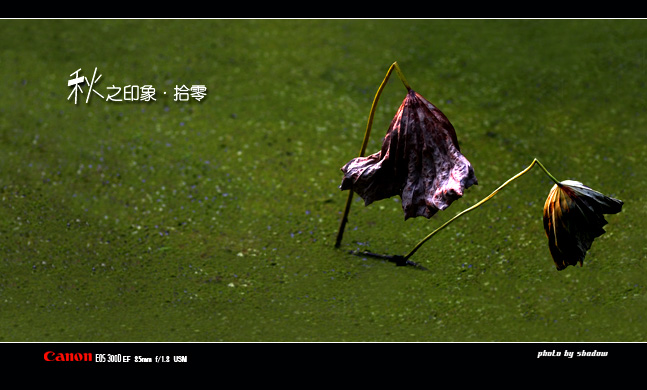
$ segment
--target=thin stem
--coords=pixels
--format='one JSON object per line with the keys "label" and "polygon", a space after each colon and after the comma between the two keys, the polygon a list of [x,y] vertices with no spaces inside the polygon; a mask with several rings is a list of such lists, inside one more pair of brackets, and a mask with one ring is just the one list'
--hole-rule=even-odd
{"label": "thin stem", "polygon": [[[374,98],[369,115],[362,145],[359,153],[359,157],[363,157],[368,143],[375,113],[377,104],[380,96],[394,68],[395,69],[400,79],[409,92],[410,88],[396,61],[389,68],[383,81],[379,87]],[[337,235],[335,247],[340,247],[345,227],[348,220],[348,216],[352,202],[354,192],[350,188],[348,195],[345,208]]]}
{"label": "thin stem", "polygon": [[394,62],[389,68],[383,80],[377,91],[372,104],[363,141],[359,154],[359,157],[363,157],[368,143],[375,113],[377,104],[382,92],[388,81],[393,70],[395,69],[400,79],[408,91],[411,89],[409,85],[396,62]]}
{"label": "thin stem", "polygon": [[391,66],[393,69],[394,67],[401,81],[404,85],[408,91],[412,89],[411,88],[409,84],[403,74],[396,61]]}
{"label": "thin stem", "polygon": [[446,222],[423,239],[406,255],[404,257],[405,260],[410,258],[424,243],[437,233],[447,226],[456,219],[470,211],[471,211],[482,205],[493,197],[503,188],[513,181],[529,171],[535,164],[539,165],[544,172],[557,184],[560,184],[536,158],[535,158],[529,166],[508,180],[500,186],[489,195],[488,196],[472,206],[464,210]]}
{"label": "thin stem", "polygon": [[534,159],[533,163],[535,163],[536,162],[548,177],[556,184],[560,184],[559,180],[558,180],[552,175],[550,173],[543,165],[541,162],[536,159]]}

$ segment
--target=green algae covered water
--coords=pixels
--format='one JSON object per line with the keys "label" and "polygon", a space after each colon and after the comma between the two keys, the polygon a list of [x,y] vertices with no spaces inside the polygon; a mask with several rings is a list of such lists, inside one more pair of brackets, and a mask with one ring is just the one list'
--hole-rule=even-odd
{"label": "green algae covered water", "polygon": [[[647,24],[639,20],[1,20],[0,59],[0,341],[645,341],[647,325],[646,249],[644,244],[647,74]],[[412,87],[444,112],[455,126],[463,155],[473,164],[479,184],[434,218],[404,220],[398,197],[365,206],[355,197],[340,249],[333,248],[347,193],[339,191],[342,165],[358,154],[373,97],[388,68],[396,60]],[[553,183],[539,171],[527,174],[479,209],[458,220],[427,243],[411,258],[429,270],[425,271],[347,253],[353,249],[403,255],[425,235],[527,166],[536,157],[560,180],[573,179],[626,202],[621,214],[608,216],[607,233],[595,241],[582,266],[555,271],[541,221],[543,204]],[[375,152],[406,91],[394,76],[381,96],[367,153]],[[88,77],[74,103],[74,80]]]}

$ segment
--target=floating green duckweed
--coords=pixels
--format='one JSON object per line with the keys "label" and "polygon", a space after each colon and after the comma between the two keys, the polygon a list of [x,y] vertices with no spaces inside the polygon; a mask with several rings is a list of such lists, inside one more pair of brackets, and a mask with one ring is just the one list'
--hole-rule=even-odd
{"label": "floating green duckweed", "polygon": [[[646,341],[645,230],[646,117],[645,22],[635,20],[2,20],[0,50],[0,281],[0,341]],[[333,246],[346,196],[337,188],[342,176],[339,168],[356,154],[374,94],[388,66],[397,60],[416,89],[440,107],[457,130],[462,152],[473,165],[479,181],[448,209],[427,220],[403,220],[399,199],[386,199],[367,207],[354,202],[341,248]],[[549,179],[537,171],[533,180],[518,181],[478,210],[445,228],[415,254],[427,272],[348,254],[351,249],[403,254],[430,231],[484,197],[535,158],[550,163],[551,172],[561,178],[575,178],[626,202],[622,213],[610,216],[607,231],[588,252],[586,267],[555,271],[540,222]],[[68,100],[70,74],[80,68],[89,79],[95,67],[102,76],[96,87],[105,96],[108,86],[154,85],[157,102],[108,102],[95,95],[76,104]],[[381,98],[367,150],[376,150],[406,91],[389,82]],[[202,101],[173,102],[174,86],[205,84],[208,93]]]}

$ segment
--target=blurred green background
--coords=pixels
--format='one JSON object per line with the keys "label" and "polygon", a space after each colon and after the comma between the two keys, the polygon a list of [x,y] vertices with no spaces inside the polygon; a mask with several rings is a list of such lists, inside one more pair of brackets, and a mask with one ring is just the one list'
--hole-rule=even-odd
{"label": "blurred green background", "polygon": [[[647,337],[645,206],[647,23],[642,20],[0,20],[0,341],[645,341]],[[340,192],[341,166],[358,154],[372,100],[388,68],[396,60],[413,88],[441,109],[456,127],[462,153],[472,162],[480,184],[433,218],[404,221],[398,197],[366,206],[355,196],[341,249],[333,247],[347,192]],[[412,259],[428,268],[427,272],[348,254],[353,249],[404,255],[425,235],[530,164],[537,157],[558,179],[573,179],[625,202],[622,214],[608,216],[607,233],[595,241],[582,266],[555,271],[542,224],[542,206],[553,183],[536,168],[480,208],[453,223],[421,248]],[[87,85],[77,104],[68,99],[70,74],[81,68],[80,76],[102,75],[94,88],[105,97],[110,86],[151,85],[157,90],[155,102],[108,102],[93,94],[86,105]],[[407,92],[396,77],[391,77],[379,104],[367,153],[377,152],[390,121]],[[174,86],[206,85],[205,100],[173,101]]]}

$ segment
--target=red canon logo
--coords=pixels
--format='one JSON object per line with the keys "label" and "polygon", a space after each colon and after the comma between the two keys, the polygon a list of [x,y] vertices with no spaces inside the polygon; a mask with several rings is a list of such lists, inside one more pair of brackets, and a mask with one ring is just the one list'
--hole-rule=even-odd
{"label": "red canon logo", "polygon": [[74,361],[82,361],[91,362],[93,359],[91,353],[56,353],[52,351],[47,351],[44,355],[44,361],[65,361],[69,362]]}

